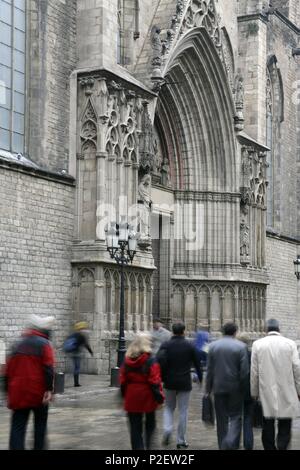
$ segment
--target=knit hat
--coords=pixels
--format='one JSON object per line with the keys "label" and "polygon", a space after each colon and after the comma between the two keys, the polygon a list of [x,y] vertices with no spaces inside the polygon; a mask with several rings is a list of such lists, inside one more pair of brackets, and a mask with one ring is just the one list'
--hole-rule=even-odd
{"label": "knit hat", "polygon": [[84,329],[88,329],[88,323],[84,321],[80,321],[82,322],[77,322],[74,327],[76,331],[82,330]]}
{"label": "knit hat", "polygon": [[27,326],[34,329],[41,330],[50,330],[53,328],[55,321],[55,317],[51,316],[43,317],[33,314],[28,317]]}

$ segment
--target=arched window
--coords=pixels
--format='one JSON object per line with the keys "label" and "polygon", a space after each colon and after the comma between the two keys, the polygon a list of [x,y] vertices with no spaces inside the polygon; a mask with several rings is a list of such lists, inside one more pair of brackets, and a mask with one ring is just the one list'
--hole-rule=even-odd
{"label": "arched window", "polygon": [[0,0],[0,149],[18,153],[24,153],[24,128],[25,100],[25,45],[26,23],[25,0]]}

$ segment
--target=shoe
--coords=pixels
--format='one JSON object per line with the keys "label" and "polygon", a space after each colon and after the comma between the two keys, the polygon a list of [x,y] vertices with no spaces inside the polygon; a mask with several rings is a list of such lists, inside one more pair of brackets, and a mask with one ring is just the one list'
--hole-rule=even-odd
{"label": "shoe", "polygon": [[162,441],[162,445],[165,446],[169,445],[170,444],[171,434],[169,433],[165,433],[167,434],[164,434]]}
{"label": "shoe", "polygon": [[81,387],[81,385],[79,384],[75,384],[74,387]]}
{"label": "shoe", "polygon": [[185,443],[180,443],[178,444],[177,445],[177,449],[187,449],[189,446],[189,444]]}

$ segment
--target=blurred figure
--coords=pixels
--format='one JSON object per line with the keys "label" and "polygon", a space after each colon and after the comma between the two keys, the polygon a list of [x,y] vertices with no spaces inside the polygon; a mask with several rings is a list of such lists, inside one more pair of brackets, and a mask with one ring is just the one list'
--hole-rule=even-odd
{"label": "blurred figure", "polygon": [[177,323],[172,325],[173,335],[169,341],[163,343],[157,354],[157,358],[161,366],[164,385],[166,390],[166,401],[164,411],[164,430],[163,445],[169,445],[173,428],[173,416],[176,406],[176,402],[178,403],[179,415],[179,421],[177,431],[177,449],[188,448],[188,444],[186,441],[186,433],[189,401],[190,393],[192,389],[191,374],[191,367],[194,366],[197,373],[199,382],[202,383],[202,373],[200,364],[194,344],[185,338],[185,325],[182,323]]}
{"label": "blurred figure", "polygon": [[10,450],[24,450],[25,446],[25,434],[30,412],[33,411],[34,415],[34,450],[43,450],[45,447],[45,442],[48,414],[48,405],[52,398],[54,381],[54,351],[49,339],[51,330],[54,324],[54,317],[40,317],[36,315],[31,315],[28,322],[28,328],[14,346],[8,358],[5,371],[8,405],[9,408],[13,410],[12,414],[9,447]]}
{"label": "blurred figure", "polygon": [[251,341],[250,336],[246,333],[242,333],[236,338],[247,345],[249,366],[249,371],[244,398],[243,407],[243,444],[245,450],[253,450],[253,445],[254,441],[253,436],[253,416],[254,406],[255,402],[251,396],[250,387],[250,375],[251,355],[251,351],[250,347],[251,345]]}
{"label": "blurred figure", "polygon": [[169,340],[172,336],[171,332],[163,327],[161,322],[159,318],[154,318],[153,320],[152,341],[152,351],[153,355],[156,355],[160,347],[164,342]]}
{"label": "blurred figure", "polygon": [[241,431],[243,402],[249,374],[249,364],[248,353],[246,345],[235,338],[237,330],[237,326],[232,322],[228,322],[223,327],[223,337],[210,344],[208,355],[206,383],[206,394],[214,393],[214,398],[217,426],[217,432],[219,449],[224,450],[233,450],[239,448]]}
{"label": "blurred figure", "polygon": [[74,331],[66,340],[64,344],[63,348],[66,353],[70,353],[73,363],[74,387],[80,387],[79,380],[82,351],[83,347],[87,349],[89,353],[93,356],[93,352],[89,344],[88,337],[88,323],[84,321],[76,323],[74,327]]}
{"label": "blurred figure", "polygon": [[[262,404],[263,416],[262,442],[265,450],[287,450],[291,439],[291,434],[292,418],[298,416],[300,389],[300,363],[296,343],[280,334],[279,323],[276,319],[271,319],[267,321],[267,336],[254,342],[252,349],[251,376],[251,394],[254,399],[259,398]],[[278,420],[278,433],[275,446],[275,420]]]}
{"label": "blurred figure", "polygon": [[202,368],[206,367],[208,351],[209,347],[209,333],[206,331],[201,329],[197,331],[195,339],[195,345],[199,358]]}
{"label": "blurred figure", "polygon": [[[160,369],[159,365],[151,354],[151,337],[147,334],[139,334],[132,342],[127,350],[124,363],[121,367],[120,372],[120,383],[122,395],[124,399],[124,408],[128,414],[130,429],[131,446],[133,450],[139,450],[150,449],[153,434],[156,426],[155,411],[164,400],[161,378]],[[143,420],[145,414],[145,442],[143,436]]]}

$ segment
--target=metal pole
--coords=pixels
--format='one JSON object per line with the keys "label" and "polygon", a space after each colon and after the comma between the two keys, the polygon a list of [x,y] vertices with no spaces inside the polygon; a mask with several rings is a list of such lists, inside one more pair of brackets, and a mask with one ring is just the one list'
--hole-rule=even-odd
{"label": "metal pole", "polygon": [[120,301],[120,317],[119,336],[118,355],[118,359],[117,366],[120,367],[123,363],[126,351],[125,342],[125,303],[124,298],[125,294],[124,283],[124,248],[126,247],[122,247],[121,262],[121,278]]}

